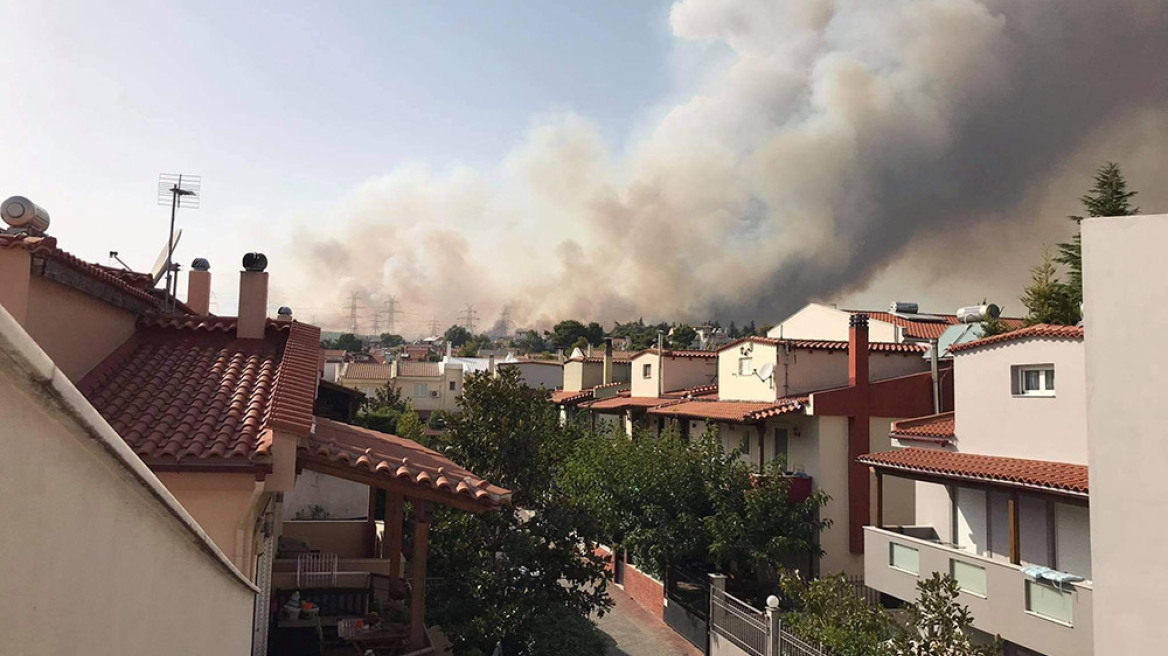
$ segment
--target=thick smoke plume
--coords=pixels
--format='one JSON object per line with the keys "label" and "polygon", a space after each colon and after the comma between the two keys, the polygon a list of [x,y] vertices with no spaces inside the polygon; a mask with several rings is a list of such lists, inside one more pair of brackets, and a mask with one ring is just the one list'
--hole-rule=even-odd
{"label": "thick smoke plume", "polygon": [[[404,168],[368,181],[337,206],[329,236],[299,235],[311,278],[303,283],[304,296],[341,306],[353,290],[375,305],[392,293],[421,320],[433,313],[445,327],[468,301],[475,303],[486,327],[505,304],[518,324],[531,325],[567,317],[599,320],[777,318],[808,301],[859,290],[893,262],[918,261],[923,270],[969,259],[957,252],[970,234],[1034,235],[1018,230],[1044,189],[1058,184],[1067,162],[1104,137],[1161,115],[1168,94],[1168,3],[1163,0],[809,0],[684,0],[673,5],[669,20],[676,39],[711,44],[709,72],[685,101],[669,109],[644,138],[624,149],[609,146],[588,118],[564,114],[542,123],[494,170]],[[988,275],[1014,246],[1000,242],[970,275]],[[1158,151],[1168,150],[1168,137],[1159,131]]]}

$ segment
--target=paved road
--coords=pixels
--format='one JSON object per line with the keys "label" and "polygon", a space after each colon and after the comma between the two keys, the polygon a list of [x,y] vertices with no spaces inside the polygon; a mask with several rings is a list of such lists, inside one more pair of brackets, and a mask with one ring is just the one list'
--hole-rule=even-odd
{"label": "paved road", "polygon": [[609,639],[608,656],[701,656],[701,652],[667,627],[662,620],[654,617],[635,603],[624,591],[610,584],[609,592],[615,603],[613,609],[603,617],[595,619],[599,628]]}

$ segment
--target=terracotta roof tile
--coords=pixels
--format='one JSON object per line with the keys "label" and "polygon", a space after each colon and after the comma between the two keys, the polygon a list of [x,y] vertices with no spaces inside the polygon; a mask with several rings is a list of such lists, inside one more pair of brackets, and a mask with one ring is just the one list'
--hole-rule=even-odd
{"label": "terracotta roof tile", "polygon": [[[926,316],[936,318],[932,321],[924,320],[916,320],[903,316],[899,316],[885,311],[843,310],[851,314],[867,314],[871,320],[875,320],[893,324],[902,328],[905,335],[913,338],[933,339],[938,337],[950,326],[959,324],[960,320],[956,315],[948,314],[921,313]],[[1019,318],[1003,318],[1001,320],[1009,330],[1019,328],[1024,325],[1023,320]]]}
{"label": "terracotta roof tile", "polygon": [[1073,326],[1050,324],[1036,324],[1031,326],[981,339],[963,343],[951,345],[948,349],[950,353],[957,353],[982,347],[1030,338],[1077,339],[1081,341],[1084,337],[1084,329],[1079,326]]}
{"label": "terracotta roof tile", "polygon": [[392,370],[391,365],[387,364],[350,362],[345,365],[341,373],[341,377],[347,379],[386,381],[390,381]]}
{"label": "terracotta roof tile", "polygon": [[[641,352],[621,351],[613,351],[613,362],[628,363],[630,360]],[[604,358],[602,353],[590,356],[571,358],[567,362],[587,362],[594,363],[603,362]]]}
{"label": "terracotta roof tile", "polygon": [[426,488],[459,499],[477,502],[486,509],[495,508],[510,501],[510,491],[493,485],[438,453],[408,439],[317,417],[314,430],[299,450],[301,460],[318,460],[325,463],[346,465],[369,474]]}
{"label": "terracotta roof tile", "polygon": [[718,390],[717,382],[712,384],[677,390],[668,391],[664,392],[662,396],[666,398],[676,398],[712,396],[717,394]]}
{"label": "terracotta roof tile", "polygon": [[53,237],[40,237],[21,235],[8,235],[0,234],[0,248],[23,249],[33,254],[49,258],[91,278],[97,280],[118,291],[145,303],[151,308],[158,308],[158,300],[153,295],[139,286],[141,282],[140,274],[125,275],[133,272],[118,272],[111,268],[87,262],[57,247],[57,240]]}
{"label": "terracotta roof tile", "polygon": [[617,396],[605,399],[594,401],[588,405],[589,409],[600,412],[617,412],[635,408],[649,408],[679,402],[675,399],[646,397]]}
{"label": "terracotta roof tile", "polygon": [[78,388],[136,452],[149,462],[263,462],[270,454],[273,428],[306,435],[311,427],[319,347],[319,329],[301,323],[268,321],[264,340],[237,340],[234,334],[235,318],[215,317],[178,319],[151,317],[141,320],[135,335],[81,380]]}
{"label": "terracotta roof tile", "polygon": [[442,377],[441,363],[435,362],[398,361],[398,375],[405,377]]}
{"label": "terracotta roof tile", "polygon": [[576,391],[567,391],[560,389],[554,390],[551,395],[552,402],[558,405],[574,405],[593,397],[593,389],[589,389]]}
{"label": "terracotta roof tile", "polygon": [[[848,341],[828,340],[782,339],[758,336],[752,336],[737,340],[721,347],[718,352],[724,352],[748,341],[761,344],[772,345],[788,344],[795,349],[841,351],[846,351],[848,347]],[[869,352],[914,354],[923,353],[927,350],[927,345],[914,343],[869,342]]]}
{"label": "terracotta roof tile", "polygon": [[[700,359],[702,358],[717,359],[717,351],[709,350],[687,349],[664,349],[664,354],[666,357],[681,358],[693,358]],[[648,348],[633,354],[633,358],[648,354],[656,355],[659,350],[655,348]]]}
{"label": "terracotta roof tile", "polygon": [[903,440],[915,440],[936,442],[944,444],[948,444],[955,440],[955,416],[952,411],[944,413],[893,422],[890,433],[892,437]]}
{"label": "terracotta roof tile", "polygon": [[1024,487],[1036,487],[1083,496],[1088,494],[1088,466],[1068,463],[999,457],[955,452],[936,449],[908,448],[904,450],[862,455],[857,461],[879,468],[898,471],[937,475],[942,477],[964,480],[993,482]]}
{"label": "terracotta roof tile", "polygon": [[807,397],[788,397],[772,402],[733,401],[710,399],[702,400],[694,399],[648,409],[648,414],[670,417],[682,417],[696,419],[705,419],[735,423],[752,423],[787,413],[801,410],[807,402]]}

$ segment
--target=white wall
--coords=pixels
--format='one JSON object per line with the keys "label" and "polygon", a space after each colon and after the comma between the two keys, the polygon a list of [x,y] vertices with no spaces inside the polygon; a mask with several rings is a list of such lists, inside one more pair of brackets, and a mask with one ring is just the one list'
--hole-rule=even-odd
{"label": "white wall", "polygon": [[369,486],[312,471],[304,470],[297,476],[294,488],[285,495],[283,506],[283,518],[292,520],[301,510],[308,514],[312,506],[319,506],[325,510],[329,519],[352,519],[368,517]]}
{"label": "white wall", "polygon": [[1088,219],[1082,223],[1086,340],[1086,367],[1088,378],[1087,414],[1091,497],[1092,565],[1095,584],[1095,645],[1097,654],[1150,654],[1162,652],[1168,633],[1164,617],[1163,591],[1168,588],[1168,567],[1163,554],[1168,541],[1168,528],[1160,519],[1168,506],[1168,444],[1163,431],[1168,422],[1168,406],[1163,397],[1168,385],[1168,341],[1163,338],[1168,319],[1168,286],[1163,283],[1164,244],[1168,243],[1168,215]]}
{"label": "white wall", "polygon": [[[955,380],[956,431],[961,451],[986,455],[1087,464],[1086,399],[1083,343],[1075,340],[1029,339],[976,349],[955,355]],[[1054,397],[1013,396],[1011,366],[1054,363],[1056,386]]]}
{"label": "white wall", "polygon": [[[717,382],[718,374],[717,358],[671,357],[666,355],[664,365],[664,380],[661,390],[666,392],[712,384]],[[631,376],[631,395],[637,397],[658,397],[658,381],[661,375],[661,357],[654,352],[645,352],[632,359]],[[644,375],[644,368],[648,365],[650,374],[647,379]]]}
{"label": "white wall", "polygon": [[520,370],[520,380],[532,388],[545,388],[551,390],[560,387],[563,383],[563,366],[558,363],[550,363],[521,362],[517,363],[500,364],[499,367],[512,367]]}
{"label": "white wall", "polygon": [[[811,303],[776,325],[767,333],[767,337],[793,339],[848,340],[850,313],[823,304]],[[870,341],[897,342],[901,341],[899,331],[895,325],[877,320],[869,320]]]}

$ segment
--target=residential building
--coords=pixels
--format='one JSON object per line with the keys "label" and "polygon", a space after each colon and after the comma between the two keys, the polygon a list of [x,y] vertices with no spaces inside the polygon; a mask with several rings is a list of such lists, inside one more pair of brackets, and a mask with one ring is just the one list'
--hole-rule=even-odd
{"label": "residential building", "polygon": [[608,426],[623,425],[627,433],[632,434],[634,426],[648,427],[647,410],[673,400],[689,397],[717,394],[718,355],[715,351],[659,349],[653,348],[636,353],[630,361],[632,378],[627,393],[621,391],[608,398],[600,398],[584,404],[596,421]]}
{"label": "residential building", "polygon": [[347,362],[341,367],[337,383],[361,391],[368,397],[372,397],[376,391],[390,384],[401,392],[403,399],[408,400],[421,417],[426,418],[435,411],[454,412],[458,407],[457,397],[462,393],[464,372],[463,365],[456,362],[431,362],[393,359],[387,364]]}
{"label": "residential building", "polygon": [[[901,343],[937,339],[950,326],[962,324],[960,318],[955,314],[919,313],[916,303],[901,303],[893,302],[888,311],[853,310],[839,309],[832,305],[809,303],[801,309],[777,324],[766,333],[768,337],[782,339],[807,340],[847,340],[848,320],[853,315],[862,313],[868,316],[871,342]],[[1002,318],[1003,323],[1010,329],[1022,328],[1022,320],[1015,318]]]}
{"label": "residential building", "polygon": [[[895,422],[890,433],[895,451],[862,455],[858,460],[875,471],[878,510],[875,524],[865,530],[865,578],[867,585],[899,599],[914,601],[917,581],[935,571],[953,576],[963,588],[959,602],[972,611],[975,628],[987,636],[1001,635],[1010,655],[1084,656],[1092,653],[1092,564],[1088,502],[1088,453],[1083,328],[1042,324],[949,347],[954,359],[954,412]],[[891,482],[908,480],[915,484],[916,514],[908,524],[890,519],[882,501]]]}
{"label": "residential building", "polygon": [[1095,655],[1163,653],[1168,637],[1162,592],[1168,584],[1168,572],[1163,555],[1168,533],[1160,519],[1168,505],[1168,443],[1164,438],[1164,426],[1168,424],[1168,405],[1163,402],[1163,391],[1168,388],[1168,343],[1163,338],[1163,328],[1168,318],[1168,288],[1163,283],[1163,245],[1168,239],[1168,215],[1090,218],[1081,222],[1085,305],[1087,393],[1086,397],[1087,453],[1090,468],[1092,572],[1095,584],[1094,617]]}
{"label": "residential building", "polygon": [[[631,385],[631,360],[634,353],[613,351],[611,341],[607,341],[603,355],[597,356],[583,354],[577,349],[563,365],[563,386],[552,393],[552,401],[561,408],[561,419],[568,420],[576,416],[581,404],[596,399],[601,399],[628,392]],[[615,427],[620,422],[607,417],[605,421]]]}
{"label": "residential building", "polygon": [[552,390],[562,386],[564,363],[558,360],[548,359],[516,358],[512,356],[498,364],[499,368],[513,368],[519,371],[520,381],[531,387]]}

